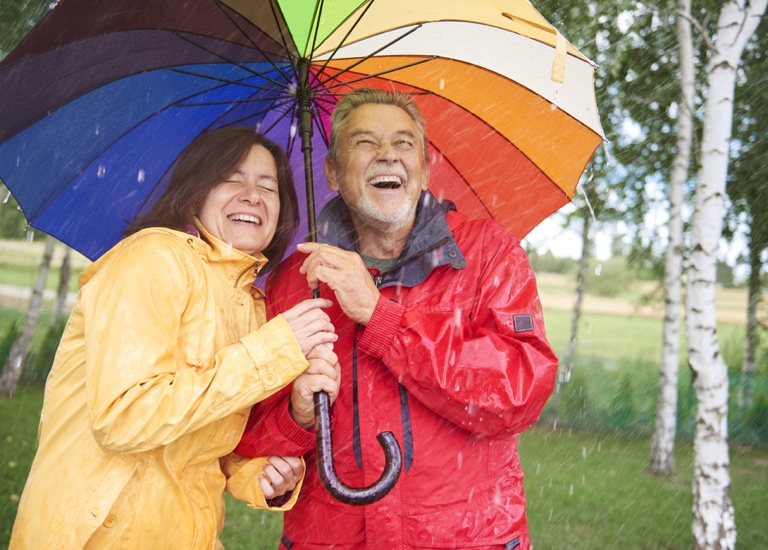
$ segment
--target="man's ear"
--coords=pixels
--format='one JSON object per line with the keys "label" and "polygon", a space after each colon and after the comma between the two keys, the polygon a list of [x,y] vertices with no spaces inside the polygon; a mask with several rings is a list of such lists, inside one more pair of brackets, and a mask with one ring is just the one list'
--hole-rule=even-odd
{"label": "man's ear", "polygon": [[330,159],[326,158],[324,162],[324,170],[327,182],[328,188],[332,191],[338,192],[339,190],[338,180],[337,176],[336,163]]}

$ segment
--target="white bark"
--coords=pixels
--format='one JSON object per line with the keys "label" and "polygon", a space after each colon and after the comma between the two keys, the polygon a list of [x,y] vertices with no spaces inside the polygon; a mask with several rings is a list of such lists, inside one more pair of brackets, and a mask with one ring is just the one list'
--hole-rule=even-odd
{"label": "white bark", "polygon": [[688,178],[693,132],[693,105],[695,89],[694,74],[694,56],[690,18],[691,0],[678,0],[676,21],[678,45],[681,92],[677,136],[677,148],[669,185],[669,220],[668,224],[669,238],[666,249],[664,282],[665,296],[664,338],[658,392],[658,400],[655,425],[651,448],[650,471],[655,474],[669,475],[674,472],[674,452],[676,429],[677,395],[679,360],[680,307],[681,303],[683,234],[682,206],[685,184]]}
{"label": "white bark", "polygon": [[56,241],[53,237],[47,236],[46,245],[39,269],[36,283],[33,290],[22,330],[13,345],[0,377],[0,397],[11,397],[15,391],[23,369],[25,359],[28,352],[42,307],[46,282]]}
{"label": "white bark", "polygon": [[583,299],[586,288],[586,283],[587,271],[591,254],[590,227],[590,213],[586,212],[583,218],[582,235],[581,234],[582,246],[582,253],[579,263],[579,267],[576,291],[574,299],[574,308],[572,312],[569,341],[567,347],[565,355],[565,360],[561,366],[558,381],[558,392],[560,385],[570,382],[578,338],[578,327],[581,315]]}
{"label": "white bark", "polygon": [[59,286],[58,286],[56,302],[52,320],[53,323],[65,315],[66,304],[69,291],[69,283],[71,276],[71,253],[72,249],[68,246],[64,245],[64,251],[60,271]]}
{"label": "white bark", "polygon": [[718,18],[717,33],[708,66],[707,93],[701,152],[701,166],[698,173],[694,216],[691,231],[691,252],[688,273],[686,304],[689,365],[693,372],[693,383],[698,403],[694,445],[693,516],[694,549],[734,549],[736,540],[736,530],[733,507],[730,495],[730,481],[727,425],[728,405],[728,386],[727,369],[719,350],[715,318],[715,288],[717,249],[722,232],[729,145],[731,131],[736,71],[741,54],[765,10],[767,0],[726,0]]}

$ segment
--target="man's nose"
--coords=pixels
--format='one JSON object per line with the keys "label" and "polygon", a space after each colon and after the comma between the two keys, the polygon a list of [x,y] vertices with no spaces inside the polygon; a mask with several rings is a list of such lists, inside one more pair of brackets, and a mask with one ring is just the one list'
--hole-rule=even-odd
{"label": "man's nose", "polygon": [[377,159],[390,162],[394,161],[398,159],[398,153],[396,148],[392,142],[386,140],[381,142],[380,142],[377,153]]}

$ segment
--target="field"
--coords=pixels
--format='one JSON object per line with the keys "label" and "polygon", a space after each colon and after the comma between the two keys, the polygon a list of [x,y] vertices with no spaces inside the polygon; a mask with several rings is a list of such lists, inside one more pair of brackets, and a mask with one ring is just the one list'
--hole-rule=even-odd
{"label": "field", "polygon": [[[653,294],[653,285],[633,283],[617,298],[586,297],[579,332],[579,342],[572,386],[578,380],[587,389],[592,407],[609,411],[608,418],[618,423],[615,405],[631,402],[633,419],[614,430],[596,422],[577,429],[563,428],[557,403],[564,395],[555,393],[541,422],[521,436],[521,459],[525,470],[529,519],[535,550],[570,548],[579,549],[687,549],[691,547],[691,486],[693,451],[688,435],[681,438],[676,445],[676,473],[668,479],[648,475],[647,468],[650,443],[647,427],[652,422],[662,334],[660,302],[647,304],[640,298]],[[22,388],[12,400],[0,400],[0,530],[0,548],[7,544],[15,511],[34,452],[37,421],[42,400],[42,389],[34,385]],[[739,549],[768,548],[768,532],[762,526],[763,511],[768,508],[768,451],[734,444],[731,448],[732,497],[736,513]],[[254,511],[227,497],[228,513],[222,541],[229,550],[276,548],[281,526],[281,515]],[[539,274],[539,283],[549,338],[560,355],[567,345],[573,296],[572,280],[564,275]],[[738,364],[743,348],[745,297],[742,290],[719,290],[717,298],[720,348],[727,362]],[[35,279],[37,256],[23,248],[10,255],[0,245],[0,298],[3,284],[17,285]],[[5,310],[0,318],[0,333],[8,322],[22,313]],[[48,280],[51,291],[57,285],[55,271]],[[689,376],[683,360],[681,380]],[[76,264],[81,269],[87,262],[81,258]]]}

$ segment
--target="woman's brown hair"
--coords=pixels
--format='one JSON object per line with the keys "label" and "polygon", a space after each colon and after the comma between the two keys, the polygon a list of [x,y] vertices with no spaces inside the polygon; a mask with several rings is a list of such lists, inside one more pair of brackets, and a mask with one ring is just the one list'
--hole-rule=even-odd
{"label": "woman's brown hair", "polygon": [[233,173],[243,161],[254,145],[263,146],[274,158],[277,169],[280,209],[276,232],[271,242],[262,252],[269,260],[262,274],[268,271],[279,263],[292,239],[299,222],[298,200],[295,192],[291,170],[287,156],[281,147],[250,128],[239,126],[214,129],[198,135],[179,155],[166,189],[149,212],[134,219],[125,231],[125,237],[147,227],[163,227],[183,231],[193,223],[193,216],[199,209],[211,190]]}

